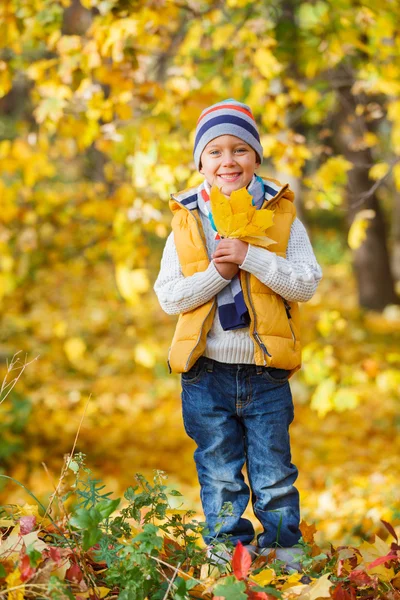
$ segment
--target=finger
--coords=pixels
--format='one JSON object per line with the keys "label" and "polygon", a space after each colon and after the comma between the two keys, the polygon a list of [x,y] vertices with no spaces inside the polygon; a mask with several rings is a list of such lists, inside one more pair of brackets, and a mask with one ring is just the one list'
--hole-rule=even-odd
{"label": "finger", "polygon": [[232,253],[230,248],[220,248],[218,247],[213,254],[215,256],[226,255]]}
{"label": "finger", "polygon": [[212,259],[217,263],[231,263],[233,262],[230,256],[228,254],[227,256],[223,256]]}

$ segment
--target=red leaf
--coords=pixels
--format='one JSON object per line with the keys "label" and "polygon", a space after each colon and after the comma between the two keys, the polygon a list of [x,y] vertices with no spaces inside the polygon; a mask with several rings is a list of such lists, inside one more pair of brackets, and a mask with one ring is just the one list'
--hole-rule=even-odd
{"label": "red leaf", "polygon": [[332,596],[334,600],[356,600],[356,594],[354,588],[350,588],[350,591],[348,591],[344,588],[342,583],[339,583],[333,590],[332,594],[334,594]]}
{"label": "red leaf", "polygon": [[396,542],[398,542],[398,538],[396,533],[392,525],[382,519],[381,520],[381,521],[386,528],[393,537],[395,538]]}
{"label": "red leaf", "polygon": [[350,581],[358,586],[368,585],[373,581],[371,577],[366,573],[360,569],[358,569],[350,572],[349,577]]}
{"label": "red leaf", "polygon": [[60,548],[54,547],[49,547],[48,550],[48,554],[52,561],[54,561],[58,566],[62,559],[62,556]]}
{"label": "red leaf", "polygon": [[348,600],[348,595],[347,591],[343,588],[342,584],[338,584],[333,590],[330,590],[331,595],[334,600]]}
{"label": "red leaf", "polygon": [[74,562],[66,572],[65,577],[67,580],[72,581],[78,583],[83,579],[83,574],[79,566],[75,563]]}
{"label": "red leaf", "polygon": [[21,575],[21,580],[24,581],[28,580],[35,573],[36,569],[35,569],[30,566],[30,560],[28,555],[24,555],[22,559],[20,561],[19,568]]}
{"label": "red leaf", "polygon": [[24,535],[28,534],[33,531],[36,525],[36,517],[33,515],[29,515],[27,516],[22,516],[19,521],[20,525],[20,535]]}
{"label": "red leaf", "polygon": [[233,555],[232,562],[232,566],[235,577],[240,580],[246,578],[251,565],[252,560],[250,555],[248,551],[244,547],[240,541],[239,541],[235,548]]}
{"label": "red leaf", "polygon": [[271,600],[271,599],[275,600],[275,598],[273,596],[269,595],[264,592],[255,592],[250,590],[249,592],[248,590],[248,598],[251,600]]}
{"label": "red leaf", "polygon": [[397,554],[388,554],[388,555],[381,557],[378,558],[368,565],[367,566],[368,570],[383,563],[385,563],[393,559],[397,560],[398,558]]}

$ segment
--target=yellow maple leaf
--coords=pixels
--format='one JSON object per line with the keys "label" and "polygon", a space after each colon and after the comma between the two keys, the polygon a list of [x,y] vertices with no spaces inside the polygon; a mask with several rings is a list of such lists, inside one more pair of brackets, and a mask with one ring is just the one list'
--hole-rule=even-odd
{"label": "yellow maple leaf", "polygon": [[[107,596],[111,590],[108,588],[101,586],[99,587],[95,587],[94,589],[98,598],[103,598]],[[81,592],[80,595],[83,598],[88,598],[92,597],[92,590],[90,590],[86,592]]]}
{"label": "yellow maple leaf", "polygon": [[268,585],[276,578],[276,574],[274,570],[270,568],[268,568],[261,571],[261,572],[251,576],[251,581],[253,581],[257,583],[259,586]]}
{"label": "yellow maple leaf", "polygon": [[267,248],[276,242],[266,236],[266,230],[273,225],[274,215],[273,211],[266,209],[259,210],[252,203],[252,197],[245,188],[233,191],[229,197],[225,196],[214,184],[211,189],[210,198],[213,220],[218,232],[221,237],[240,239],[252,244]]}
{"label": "yellow maple leaf", "polygon": [[371,568],[368,566],[377,559],[389,555],[391,550],[390,546],[377,535],[375,535],[374,543],[370,543],[366,541],[363,542],[358,549],[362,556],[365,567],[369,574],[376,574],[384,581],[390,581],[395,575],[393,568],[386,568],[384,564],[382,564]]}
{"label": "yellow maple leaf", "polygon": [[[296,594],[301,592],[302,590],[306,589],[305,585],[300,582],[303,575],[298,572],[294,572],[286,578],[285,583],[281,587],[281,591],[289,590],[291,594],[292,593]],[[310,586],[307,586],[307,590],[308,588]]]}
{"label": "yellow maple leaf", "polygon": [[330,589],[333,584],[328,578],[330,574],[328,573],[319,578],[308,585],[303,585],[301,586],[297,585],[289,588],[285,588],[285,596],[286,598],[288,593],[292,594],[296,594],[296,600],[317,600],[321,598],[331,598]]}
{"label": "yellow maple leaf", "polygon": [[315,524],[313,523],[310,525],[307,524],[306,521],[302,520],[300,524],[300,529],[302,534],[303,540],[307,543],[312,544],[314,541],[314,536],[317,530]]}
{"label": "yellow maple leaf", "polygon": [[21,574],[18,566],[16,569],[7,575],[6,579],[8,594],[8,600],[24,600],[24,590],[25,588],[22,582],[21,578]]}

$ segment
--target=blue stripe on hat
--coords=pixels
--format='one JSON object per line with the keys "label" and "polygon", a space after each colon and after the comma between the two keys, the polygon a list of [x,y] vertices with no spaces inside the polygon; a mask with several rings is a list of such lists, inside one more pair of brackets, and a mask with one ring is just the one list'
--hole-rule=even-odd
{"label": "blue stripe on hat", "polygon": [[[195,148],[203,135],[210,129],[214,127],[228,123],[239,126],[247,131],[260,143],[260,140],[257,129],[253,126],[246,120],[236,116],[226,114],[214,117],[206,122],[200,129],[197,134],[195,140]],[[218,135],[218,129],[216,132],[216,138]]]}

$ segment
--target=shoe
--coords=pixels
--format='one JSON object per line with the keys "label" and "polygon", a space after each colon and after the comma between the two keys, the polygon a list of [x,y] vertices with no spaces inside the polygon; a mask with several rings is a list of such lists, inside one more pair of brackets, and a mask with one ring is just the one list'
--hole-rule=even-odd
{"label": "shoe", "polygon": [[274,549],[276,553],[276,559],[281,561],[285,563],[285,567],[289,570],[301,572],[302,571],[302,567],[300,563],[295,559],[299,559],[302,556],[304,556],[304,552],[302,548],[288,547],[290,548],[257,548],[256,553],[260,556],[268,556]]}
{"label": "shoe", "polygon": [[232,553],[226,550],[217,550],[212,546],[207,548],[206,557],[214,564],[227,564],[231,562],[232,558]]}
{"label": "shoe", "polygon": [[[223,564],[230,563],[234,554],[226,550],[217,550],[219,551],[214,550],[214,547],[208,547],[207,550],[207,558],[211,558],[213,563],[219,564]],[[250,555],[252,560],[256,557],[257,547],[251,544],[243,546],[248,551]]]}
{"label": "shoe", "polygon": [[246,545],[244,547],[249,553],[253,561],[256,558],[257,548],[258,550],[257,546],[250,544]]}

